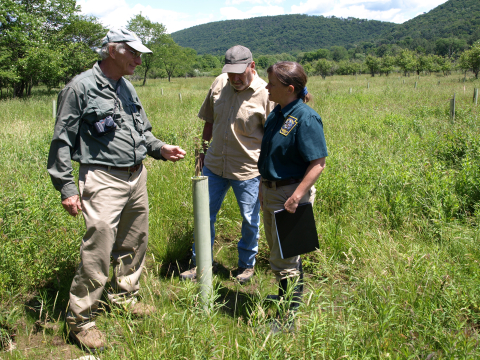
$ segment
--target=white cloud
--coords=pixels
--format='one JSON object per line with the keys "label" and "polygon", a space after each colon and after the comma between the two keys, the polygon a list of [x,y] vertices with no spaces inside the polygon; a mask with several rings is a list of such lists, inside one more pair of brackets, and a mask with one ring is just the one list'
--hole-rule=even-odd
{"label": "white cloud", "polygon": [[292,5],[291,12],[295,14],[313,14],[318,15],[323,14],[323,12],[327,11],[333,8],[333,4],[331,1],[321,0],[307,0],[306,4],[302,2],[298,5]]}
{"label": "white cloud", "polygon": [[128,6],[124,0],[120,0],[116,1],[112,0],[99,1],[91,0],[80,0],[76,3],[81,6],[82,13],[89,14],[99,17],[105,16],[112,12],[113,12],[120,8],[128,8]]}
{"label": "white cloud", "polygon": [[392,9],[384,11],[378,11],[365,9],[364,5],[356,5],[345,8],[339,9],[334,9],[323,14],[325,16],[333,16],[346,18],[351,17],[362,19],[385,21],[400,23],[404,22],[406,20],[401,13],[400,14],[401,9]]}
{"label": "white cloud", "polygon": [[150,5],[146,6],[137,4],[132,7],[128,6],[124,0],[80,0],[76,3],[81,6],[82,13],[97,16],[106,27],[115,27],[126,26],[127,22],[134,16],[140,13],[144,16],[155,22],[161,23],[166,26],[168,34],[170,33],[200,24],[210,22],[215,20],[213,14],[197,14],[193,16],[187,13],[161,9],[151,7]]}
{"label": "white cloud", "polygon": [[[201,13],[180,3],[177,6],[180,11],[165,10],[147,5],[137,4],[130,7],[125,0],[78,0],[76,4],[80,5],[83,13],[97,16],[106,27],[114,27],[125,26],[130,18],[141,12],[151,20],[165,25],[169,33],[201,24],[219,20],[242,19],[260,16],[267,16],[282,15],[286,13],[317,15],[371,19],[401,23],[427,11],[445,2],[446,0],[381,0],[290,0],[240,0],[220,0],[228,6],[222,8],[213,6]],[[288,2],[292,5],[289,13],[280,4]],[[201,9],[207,9],[203,5]]]}
{"label": "white cloud", "polygon": [[291,13],[298,13],[316,15],[343,17],[343,18],[352,17],[364,19],[371,19],[398,23],[402,23],[418,15],[428,11],[445,2],[447,0],[423,0],[420,2],[413,0],[340,0],[333,1],[327,0],[308,0],[305,2],[300,2],[300,5],[291,5]]}
{"label": "white cloud", "polygon": [[228,7],[220,8],[220,12],[222,16],[228,20],[235,19],[242,19],[255,17],[262,16],[270,16],[281,15],[285,14],[283,7],[277,6],[255,6],[250,9],[246,11],[242,11],[235,7]]}
{"label": "white cloud", "polygon": [[272,3],[275,4],[279,4],[285,1],[286,0],[226,0],[225,4],[228,5],[236,5],[244,3],[260,4],[264,4],[271,5]]}
{"label": "white cloud", "polygon": [[225,4],[228,5],[236,5],[247,2],[250,3],[257,4],[261,4],[265,2],[262,0],[226,0]]}

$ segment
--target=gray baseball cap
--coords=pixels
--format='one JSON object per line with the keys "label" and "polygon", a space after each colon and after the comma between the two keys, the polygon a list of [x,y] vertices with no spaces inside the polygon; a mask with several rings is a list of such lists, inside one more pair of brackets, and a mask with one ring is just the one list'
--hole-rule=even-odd
{"label": "gray baseball cap", "polygon": [[152,51],[143,45],[141,41],[135,33],[124,28],[117,29],[110,29],[106,36],[102,39],[102,46],[104,46],[108,43],[115,42],[124,42],[128,44],[133,49],[142,53],[152,53]]}
{"label": "gray baseball cap", "polygon": [[251,63],[253,60],[252,54],[249,49],[245,47],[240,45],[236,45],[227,50],[225,57],[225,64],[222,70],[223,73],[233,73],[240,74],[244,73],[249,63]]}

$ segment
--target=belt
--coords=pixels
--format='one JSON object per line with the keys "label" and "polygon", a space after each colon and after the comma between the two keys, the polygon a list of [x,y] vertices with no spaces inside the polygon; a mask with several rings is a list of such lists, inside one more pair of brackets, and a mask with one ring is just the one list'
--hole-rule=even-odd
{"label": "belt", "polygon": [[275,187],[277,188],[283,186],[299,183],[303,180],[301,179],[297,179],[291,178],[293,179],[289,179],[276,181],[263,180],[263,185],[264,183],[266,187],[271,188]]}
{"label": "belt", "polygon": [[141,168],[142,164],[142,163],[129,167],[121,167],[111,166],[98,164],[90,165],[93,166],[100,167],[108,169],[108,171],[113,170],[125,171],[126,172],[133,173],[137,171]]}

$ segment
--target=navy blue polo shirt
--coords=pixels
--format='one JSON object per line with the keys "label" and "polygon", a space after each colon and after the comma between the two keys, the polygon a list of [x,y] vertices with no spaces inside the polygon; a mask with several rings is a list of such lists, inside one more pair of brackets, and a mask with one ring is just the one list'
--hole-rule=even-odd
{"label": "navy blue polo shirt", "polygon": [[328,156],[323,129],[323,125],[319,115],[301,99],[298,99],[285,106],[282,110],[278,104],[269,115],[266,121],[264,134],[261,146],[261,151],[258,163],[258,169],[263,179],[274,181],[284,180],[294,178],[303,178],[311,161]]}

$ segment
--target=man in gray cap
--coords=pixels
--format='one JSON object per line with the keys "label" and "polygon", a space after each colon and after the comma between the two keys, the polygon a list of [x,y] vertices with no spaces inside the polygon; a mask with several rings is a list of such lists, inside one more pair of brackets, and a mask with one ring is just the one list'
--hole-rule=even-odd
{"label": "man in gray cap", "polygon": [[[216,217],[229,188],[232,187],[243,219],[240,239],[237,246],[239,258],[236,279],[241,283],[249,282],[254,273],[255,257],[258,252],[259,214],[260,207],[258,196],[260,178],[257,166],[266,118],[275,105],[268,100],[268,92],[265,88],[266,82],[257,75],[254,62],[250,50],[243,46],[237,45],[227,50],[222,74],[215,79],[197,116],[205,122],[203,132],[204,152],[201,156],[201,164],[203,168],[203,173],[209,180],[211,243],[213,249]],[[196,279],[196,262],[195,245],[193,245],[192,268],[180,274],[182,279]]]}
{"label": "man in gray cap", "polygon": [[[77,270],[70,289],[70,299],[67,320],[71,338],[82,347],[93,352],[103,350],[106,344],[105,335],[95,327],[94,317],[99,311],[99,302],[109,276],[109,266],[112,258],[113,274],[108,295],[110,301],[139,316],[150,313],[154,308],[138,301],[139,280],[145,260],[148,235],[148,218],[147,171],[142,162],[147,154],[155,158],[174,162],[183,158],[186,152],[177,146],[168,145],[155,138],[151,131],[152,127],[133,86],[124,76],[133,74],[136,67],[141,64],[141,53],[151,53],[132,32],[123,29],[109,31],[98,51],[102,59],[89,70],[75,77],[59,94],[56,122],[48,160],[48,169],[54,186],[61,193],[62,205],[70,215],[75,216],[82,210],[86,227],[80,250],[81,262]],[[78,191],[73,177],[71,160],[80,162]]]}

